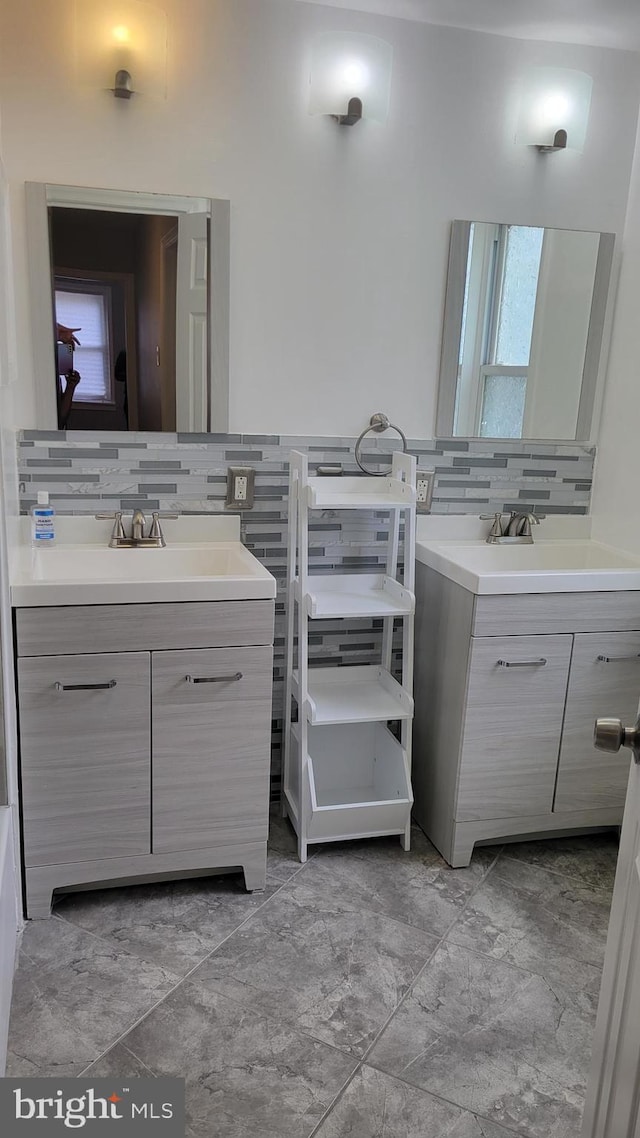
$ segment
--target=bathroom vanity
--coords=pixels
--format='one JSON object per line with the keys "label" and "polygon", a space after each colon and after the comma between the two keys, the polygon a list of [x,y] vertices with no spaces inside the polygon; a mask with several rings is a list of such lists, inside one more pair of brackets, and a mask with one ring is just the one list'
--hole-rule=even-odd
{"label": "bathroom vanity", "polygon": [[640,562],[589,540],[542,541],[532,546],[489,547],[483,541],[417,541],[414,766],[415,818],[451,866],[467,866],[477,841],[616,825],[621,822],[629,770],[629,757],[606,755],[593,747],[593,723],[598,715],[618,715],[625,721],[635,720],[640,684]]}
{"label": "bathroom vanity", "polygon": [[[243,869],[247,890],[264,888],[268,821],[273,631],[275,580],[238,541],[238,520],[224,518],[215,532],[234,536],[234,541],[193,542],[170,542],[166,550],[110,550],[101,545],[78,544],[32,554],[25,548],[14,571],[13,588],[20,730],[23,845],[28,917],[48,917],[53,890],[90,883],[100,884],[234,867]],[[66,529],[80,519],[58,519]]]}

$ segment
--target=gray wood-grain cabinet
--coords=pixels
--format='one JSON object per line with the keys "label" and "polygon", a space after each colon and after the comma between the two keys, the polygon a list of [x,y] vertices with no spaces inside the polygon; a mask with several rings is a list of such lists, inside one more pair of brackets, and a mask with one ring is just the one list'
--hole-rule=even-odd
{"label": "gray wood-grain cabinet", "polygon": [[628,756],[607,756],[593,747],[593,722],[599,715],[617,715],[627,722],[635,720],[640,689],[640,593],[554,594],[476,596],[425,565],[418,563],[416,585],[416,636],[414,752],[413,775],[416,821],[452,866],[468,865],[476,842],[621,824],[629,765]]}
{"label": "gray wood-grain cabinet", "polygon": [[268,823],[272,669],[273,601],[96,606],[80,615],[76,608],[16,610],[16,629],[24,859],[28,917],[48,917],[53,890],[234,867],[244,870],[246,888],[253,890],[265,887]]}

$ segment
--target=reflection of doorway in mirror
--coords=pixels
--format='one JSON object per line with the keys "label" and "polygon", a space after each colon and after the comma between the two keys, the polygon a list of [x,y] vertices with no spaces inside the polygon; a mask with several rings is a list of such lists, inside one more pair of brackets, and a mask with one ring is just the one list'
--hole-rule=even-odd
{"label": "reflection of doorway in mirror", "polygon": [[79,328],[75,365],[81,376],[66,423],[67,429],[123,430],[130,429],[165,431],[176,430],[175,395],[170,389],[175,380],[176,306],[175,249],[178,231],[176,217],[60,207],[50,207],[52,261],[54,266],[56,321]]}

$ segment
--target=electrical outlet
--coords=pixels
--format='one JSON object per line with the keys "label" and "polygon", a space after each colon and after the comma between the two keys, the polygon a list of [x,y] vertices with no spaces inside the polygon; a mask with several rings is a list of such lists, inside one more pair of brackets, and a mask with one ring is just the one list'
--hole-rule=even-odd
{"label": "electrical outlet", "polygon": [[227,475],[227,486],[226,507],[236,509],[249,509],[253,506],[254,496],[255,470],[249,467],[229,467]]}
{"label": "electrical outlet", "polygon": [[435,476],[435,471],[418,470],[416,476],[416,508],[418,513],[426,513],[430,512],[432,502]]}

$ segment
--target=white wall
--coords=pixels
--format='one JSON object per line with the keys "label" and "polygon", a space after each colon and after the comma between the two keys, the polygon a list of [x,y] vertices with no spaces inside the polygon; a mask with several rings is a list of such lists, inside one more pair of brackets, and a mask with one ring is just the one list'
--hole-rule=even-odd
{"label": "white wall", "polygon": [[[639,97],[639,59],[629,53],[526,42],[281,0],[163,0],[169,16],[169,97],[165,103],[125,102],[74,85],[72,63],[72,0],[25,0],[2,8],[0,35],[0,92],[15,238],[20,368],[20,423],[35,425],[27,295],[23,182],[30,180],[229,197],[232,203],[231,430],[339,434],[358,433],[370,413],[381,408],[416,435],[432,434],[449,225],[455,217],[622,231]],[[377,34],[394,44],[394,69],[391,111],[386,126],[365,122],[348,129],[306,114],[306,92],[311,44],[317,31],[343,27]],[[528,63],[559,64],[586,70],[595,77],[591,122],[585,155],[569,152],[544,158],[513,143],[517,79]]]}
{"label": "white wall", "polygon": [[608,374],[603,408],[592,503],[593,520],[593,536],[597,539],[640,554],[640,474],[638,441],[640,420],[640,135],[639,130],[623,247],[623,256],[617,297]]}

